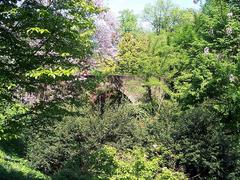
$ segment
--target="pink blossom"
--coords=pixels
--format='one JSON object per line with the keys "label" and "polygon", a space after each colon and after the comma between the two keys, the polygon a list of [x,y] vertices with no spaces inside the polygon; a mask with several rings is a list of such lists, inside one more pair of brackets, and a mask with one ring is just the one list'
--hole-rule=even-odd
{"label": "pink blossom", "polygon": [[103,3],[104,5],[103,0],[94,0],[94,5],[97,7],[103,7]]}
{"label": "pink blossom", "polygon": [[94,39],[96,43],[96,53],[97,53],[104,57],[114,57],[116,53],[116,48],[118,40],[118,23],[116,19],[113,14],[109,11],[108,11],[100,14],[97,18],[95,22],[96,28],[96,33],[94,37]]}

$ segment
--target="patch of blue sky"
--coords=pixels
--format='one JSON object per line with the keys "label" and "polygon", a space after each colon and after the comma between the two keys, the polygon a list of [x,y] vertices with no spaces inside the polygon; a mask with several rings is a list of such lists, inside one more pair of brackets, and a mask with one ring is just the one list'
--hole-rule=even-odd
{"label": "patch of blue sky", "polygon": [[[154,0],[104,0],[106,5],[113,11],[116,16],[120,11],[121,11],[125,9],[129,9],[133,10],[136,14],[140,14],[143,10],[146,4],[153,3],[156,1]],[[199,5],[194,4],[193,1],[194,0],[175,0],[172,2],[180,7],[184,8],[188,8],[199,9]]]}

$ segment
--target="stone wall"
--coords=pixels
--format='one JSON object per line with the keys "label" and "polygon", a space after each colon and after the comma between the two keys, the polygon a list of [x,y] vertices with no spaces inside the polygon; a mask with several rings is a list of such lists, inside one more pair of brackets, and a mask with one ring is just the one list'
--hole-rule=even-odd
{"label": "stone wall", "polygon": [[145,85],[145,82],[143,78],[135,76],[119,76],[115,75],[113,76],[109,76],[107,81],[105,85],[107,84],[109,87],[110,88],[114,88],[122,92],[131,102],[135,104],[140,103],[145,100],[149,94],[149,88],[150,88],[151,93],[150,93],[152,97],[149,97],[156,99],[160,101],[163,100],[164,96],[164,94],[163,90],[159,87],[155,86],[155,87],[148,87],[148,89]]}

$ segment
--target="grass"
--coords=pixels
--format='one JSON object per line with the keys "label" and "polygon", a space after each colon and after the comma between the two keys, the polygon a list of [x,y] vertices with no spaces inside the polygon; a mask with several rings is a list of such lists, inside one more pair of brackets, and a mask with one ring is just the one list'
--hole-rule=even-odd
{"label": "grass", "polygon": [[27,160],[22,159],[16,156],[12,156],[7,155],[4,151],[0,149],[0,179],[3,180],[45,180],[49,180],[50,178],[42,173],[31,168],[28,164]]}

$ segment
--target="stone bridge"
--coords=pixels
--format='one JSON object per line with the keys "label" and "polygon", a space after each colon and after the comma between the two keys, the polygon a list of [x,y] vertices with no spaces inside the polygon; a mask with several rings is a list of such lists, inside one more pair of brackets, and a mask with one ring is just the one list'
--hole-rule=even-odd
{"label": "stone bridge", "polygon": [[97,89],[102,92],[106,92],[110,90],[117,90],[119,91],[128,98],[131,103],[137,104],[147,99],[153,99],[153,98],[157,99],[161,101],[164,97],[164,93],[161,88],[156,86],[152,87],[145,86],[145,82],[143,78],[135,76],[134,76],[113,75],[109,76],[108,76],[105,82],[100,84],[99,85]]}

